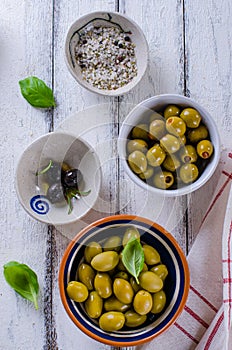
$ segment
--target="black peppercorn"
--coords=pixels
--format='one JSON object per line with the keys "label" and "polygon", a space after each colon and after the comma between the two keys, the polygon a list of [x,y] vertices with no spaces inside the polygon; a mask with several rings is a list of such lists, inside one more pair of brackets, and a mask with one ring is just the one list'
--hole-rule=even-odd
{"label": "black peppercorn", "polygon": [[125,36],[124,40],[128,42],[132,41],[131,40],[129,36]]}

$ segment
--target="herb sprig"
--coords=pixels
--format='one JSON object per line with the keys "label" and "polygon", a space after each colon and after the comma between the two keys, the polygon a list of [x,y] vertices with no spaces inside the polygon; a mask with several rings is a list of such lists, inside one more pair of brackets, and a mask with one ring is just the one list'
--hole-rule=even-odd
{"label": "herb sprig", "polygon": [[38,298],[39,286],[36,273],[28,266],[26,264],[22,264],[15,261],[11,261],[4,265],[4,275],[5,279],[10,286],[20,295],[24,298],[32,302],[33,302],[34,306],[37,311],[38,307]]}
{"label": "herb sprig", "polygon": [[137,283],[138,285],[139,283],[138,277],[143,268],[144,264],[144,252],[142,248],[142,246],[138,239],[132,238],[128,241],[122,252],[122,261],[124,265],[128,271],[135,279]]}

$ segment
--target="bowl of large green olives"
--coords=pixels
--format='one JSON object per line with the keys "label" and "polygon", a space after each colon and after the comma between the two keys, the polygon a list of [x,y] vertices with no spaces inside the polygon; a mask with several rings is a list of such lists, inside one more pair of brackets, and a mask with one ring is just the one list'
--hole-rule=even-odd
{"label": "bowl of large green olives", "polygon": [[67,313],[76,326],[86,334],[94,339],[106,344],[122,347],[135,346],[151,340],[161,334],[175,322],[185,306],[188,294],[190,281],[188,265],[184,254],[173,236],[162,227],[145,218],[129,215],[116,215],[104,218],[91,224],[78,233],[66,249],[60,265],[59,278],[59,285],[61,300]]}
{"label": "bowl of large green olives", "polygon": [[101,181],[101,174],[99,158],[96,153],[86,141],[80,138],[65,132],[51,132],[40,137],[31,143],[22,154],[18,162],[16,173],[16,191],[20,202],[25,210],[34,218],[43,222],[55,225],[64,225],[74,222],[84,216],[94,205],[98,197]]}
{"label": "bowl of large green olives", "polygon": [[118,145],[120,158],[129,177],[138,185],[154,193],[169,196],[174,196],[188,194],[198,189],[210,179],[214,172],[218,164],[220,156],[220,143],[219,134],[215,122],[209,113],[201,105],[186,96],[166,94],[152,97],[142,102],[133,109],[126,118],[121,127],[119,136]]}

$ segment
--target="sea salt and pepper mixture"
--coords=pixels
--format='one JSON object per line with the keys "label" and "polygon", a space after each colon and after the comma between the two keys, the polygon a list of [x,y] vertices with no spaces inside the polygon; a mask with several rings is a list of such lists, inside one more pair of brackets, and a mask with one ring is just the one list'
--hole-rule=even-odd
{"label": "sea salt and pepper mixture", "polygon": [[81,69],[83,79],[95,87],[100,89],[115,90],[129,83],[137,74],[137,68],[135,52],[135,45],[131,40],[129,33],[126,33],[116,27],[90,27],[80,34],[80,39],[75,49],[75,57],[77,62]]}

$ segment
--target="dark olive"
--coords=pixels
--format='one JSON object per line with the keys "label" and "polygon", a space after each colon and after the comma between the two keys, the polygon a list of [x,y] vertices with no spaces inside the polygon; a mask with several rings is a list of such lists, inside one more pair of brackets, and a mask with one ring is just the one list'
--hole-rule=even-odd
{"label": "dark olive", "polygon": [[78,187],[83,179],[83,176],[80,170],[78,169],[72,169],[65,171],[62,175],[62,181],[63,185],[67,187],[78,188]]}
{"label": "dark olive", "polygon": [[46,179],[49,184],[53,184],[56,183],[61,182],[61,164],[53,161],[50,167],[46,172],[45,175],[44,173]]}
{"label": "dark olive", "polygon": [[50,185],[47,191],[47,197],[49,201],[53,204],[55,203],[59,203],[65,200],[64,194],[63,192],[63,188],[61,183],[52,183],[54,184]]}

